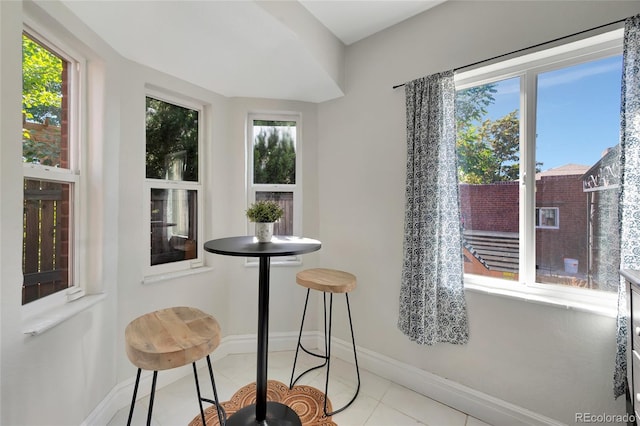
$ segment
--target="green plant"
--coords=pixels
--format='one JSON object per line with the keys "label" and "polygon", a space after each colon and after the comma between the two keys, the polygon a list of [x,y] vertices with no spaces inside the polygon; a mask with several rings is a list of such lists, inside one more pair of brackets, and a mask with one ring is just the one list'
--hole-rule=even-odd
{"label": "green plant", "polygon": [[266,201],[258,201],[252,204],[246,211],[246,216],[253,222],[274,222],[283,217],[284,211],[277,202],[268,200]]}

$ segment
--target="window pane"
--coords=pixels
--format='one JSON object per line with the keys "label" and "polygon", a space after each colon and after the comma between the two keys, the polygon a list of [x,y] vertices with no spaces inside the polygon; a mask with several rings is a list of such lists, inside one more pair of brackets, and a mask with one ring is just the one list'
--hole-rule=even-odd
{"label": "window pane", "polygon": [[295,184],[296,160],[296,121],[253,120],[253,127],[253,184]]}
{"label": "window pane", "polygon": [[68,98],[67,94],[68,86],[68,63],[57,55],[32,39],[27,35],[23,33],[22,42],[23,57],[22,62],[23,86],[22,106],[23,122],[23,161],[46,165],[68,168]]}
{"label": "window pane", "polygon": [[179,181],[198,181],[198,111],[176,105],[149,97],[146,97],[146,178]]}
{"label": "window pane", "polygon": [[164,189],[152,188],[151,193],[151,223],[150,227],[151,265],[161,264],[197,258],[197,191],[182,189]]}
{"label": "window pane", "polygon": [[464,242],[463,257],[465,273],[517,280],[519,268],[519,103],[520,83],[518,77],[458,91],[456,99],[457,133],[457,152],[459,164],[459,188]]}
{"label": "window pane", "polygon": [[262,201],[269,200],[276,201],[283,208],[284,212],[283,216],[281,219],[274,223],[274,235],[289,236],[294,235],[293,230],[293,192],[278,192],[256,191],[256,201]]}
{"label": "window pane", "polygon": [[554,207],[555,208],[546,208],[542,207],[540,208],[536,208],[536,227],[545,228],[558,228],[559,224],[559,209]]}
{"label": "window pane", "polygon": [[23,245],[22,266],[23,272],[22,303],[25,304],[69,287],[69,270],[70,266],[69,247],[71,230],[70,213],[70,204],[71,184],[30,179],[24,179],[23,232]]}
{"label": "window pane", "polygon": [[618,155],[621,72],[621,56],[616,56],[540,74],[538,80],[536,160],[541,171],[536,176],[536,207],[557,207],[560,225],[555,229],[544,227],[536,228],[536,250],[537,282],[560,284],[613,291],[617,289],[619,257],[617,235],[618,223],[617,210],[618,206],[617,175]]}

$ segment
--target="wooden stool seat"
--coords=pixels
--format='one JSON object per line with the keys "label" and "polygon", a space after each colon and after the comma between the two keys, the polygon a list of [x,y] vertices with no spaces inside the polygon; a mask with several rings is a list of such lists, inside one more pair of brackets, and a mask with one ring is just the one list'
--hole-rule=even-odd
{"label": "wooden stool seat", "polygon": [[131,362],[136,366],[143,369],[155,371],[175,368],[190,364],[203,358],[210,353],[219,345],[221,337],[220,327],[216,319],[198,309],[190,307],[171,307],[142,315],[131,322],[125,329],[126,352]]}
{"label": "wooden stool seat", "polygon": [[356,288],[356,278],[353,274],[339,270],[322,268],[314,268],[298,272],[296,276],[296,282],[301,286],[319,291],[331,293],[347,293]]}
{"label": "wooden stool seat", "polygon": [[[220,425],[225,424],[226,415],[219,403],[210,359],[210,355],[220,343],[221,337],[221,329],[216,319],[196,308],[188,307],[171,307],[142,315],[129,323],[125,330],[125,347],[128,358],[138,369],[127,425],[131,424],[142,369],[153,371],[153,377],[146,425],[150,426],[158,371],[170,369],[192,364],[202,421],[205,422],[205,418],[202,400],[216,405]],[[196,361],[206,358],[214,396],[214,400],[203,398],[201,394],[197,374]]]}

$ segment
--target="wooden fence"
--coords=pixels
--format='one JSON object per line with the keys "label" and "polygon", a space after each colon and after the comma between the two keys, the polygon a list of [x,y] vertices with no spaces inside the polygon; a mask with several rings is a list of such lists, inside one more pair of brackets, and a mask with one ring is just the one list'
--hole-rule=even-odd
{"label": "wooden fence", "polygon": [[271,200],[276,201],[283,208],[284,212],[283,216],[279,221],[274,224],[274,235],[293,235],[293,192],[267,192],[261,191],[256,193],[256,201]]}
{"label": "wooden fence", "polygon": [[59,183],[25,179],[24,190],[23,230],[24,234],[22,263],[24,279],[22,289],[22,303],[25,304],[61,290],[68,288],[68,254],[69,228],[69,189],[67,185]]}

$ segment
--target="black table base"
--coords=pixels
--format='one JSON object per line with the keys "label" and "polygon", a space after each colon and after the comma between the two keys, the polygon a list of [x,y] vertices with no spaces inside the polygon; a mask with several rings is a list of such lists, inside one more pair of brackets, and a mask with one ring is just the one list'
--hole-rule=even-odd
{"label": "black table base", "polygon": [[203,246],[206,251],[223,255],[259,257],[258,317],[257,344],[256,404],[245,407],[229,417],[226,424],[233,426],[301,426],[301,422],[295,411],[283,404],[267,401],[267,368],[268,354],[270,257],[275,256],[287,256],[313,252],[320,249],[321,243],[317,240],[295,237],[274,237],[270,243],[258,243],[253,237],[243,236],[225,238],[209,241]]}
{"label": "black table base", "polygon": [[302,426],[301,421],[295,411],[283,404],[269,401],[266,408],[266,419],[259,422],[256,418],[256,408],[255,404],[244,407],[229,417],[226,423],[227,426],[253,426],[257,425],[264,426]]}

